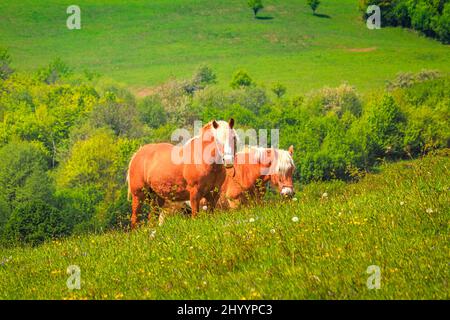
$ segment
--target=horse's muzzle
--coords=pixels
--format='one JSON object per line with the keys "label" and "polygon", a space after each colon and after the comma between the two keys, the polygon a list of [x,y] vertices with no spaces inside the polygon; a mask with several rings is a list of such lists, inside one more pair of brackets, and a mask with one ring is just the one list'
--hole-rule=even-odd
{"label": "horse's muzzle", "polygon": [[290,198],[294,196],[295,192],[294,192],[293,188],[289,187],[283,187],[280,193],[281,196],[288,197]]}

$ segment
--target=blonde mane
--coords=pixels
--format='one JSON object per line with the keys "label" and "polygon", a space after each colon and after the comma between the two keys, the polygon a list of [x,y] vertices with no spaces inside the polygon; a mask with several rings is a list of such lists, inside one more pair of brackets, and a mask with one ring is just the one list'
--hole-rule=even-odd
{"label": "blonde mane", "polygon": [[277,172],[282,176],[286,176],[290,169],[295,169],[295,165],[293,159],[291,155],[288,151],[280,149],[276,149],[278,153],[277,163],[276,172]]}
{"label": "blonde mane", "polygon": [[[288,151],[280,149],[272,148],[276,154],[275,159],[276,157],[276,166],[274,171],[280,175],[285,176],[291,169],[295,169],[294,161],[291,155]],[[254,151],[256,160],[259,162],[257,163],[265,162],[266,150],[267,148],[255,146],[244,146],[237,154],[242,154]]]}

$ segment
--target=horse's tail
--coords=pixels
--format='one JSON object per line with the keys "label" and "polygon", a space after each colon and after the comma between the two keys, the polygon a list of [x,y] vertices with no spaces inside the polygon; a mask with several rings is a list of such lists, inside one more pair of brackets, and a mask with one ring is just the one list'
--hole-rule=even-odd
{"label": "horse's tail", "polygon": [[131,193],[130,176],[130,172],[131,164],[135,157],[137,153],[138,152],[134,153],[130,160],[128,167],[126,181],[127,181],[128,189],[127,196],[127,200],[130,201],[131,197]]}

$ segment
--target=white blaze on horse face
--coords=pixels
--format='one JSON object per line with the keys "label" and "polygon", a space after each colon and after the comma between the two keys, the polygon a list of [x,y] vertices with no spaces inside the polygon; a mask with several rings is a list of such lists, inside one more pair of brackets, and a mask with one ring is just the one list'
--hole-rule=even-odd
{"label": "white blaze on horse face", "polygon": [[224,121],[216,121],[219,125],[215,131],[215,140],[217,149],[219,154],[217,159],[220,163],[224,163],[226,167],[232,167],[234,163],[235,133],[233,129],[231,129],[228,123]]}

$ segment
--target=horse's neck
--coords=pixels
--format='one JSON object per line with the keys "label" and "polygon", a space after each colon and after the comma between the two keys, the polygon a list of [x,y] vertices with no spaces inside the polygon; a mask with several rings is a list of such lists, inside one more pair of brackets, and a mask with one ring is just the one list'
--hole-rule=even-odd
{"label": "horse's neck", "polygon": [[[190,151],[191,155],[191,159],[195,160],[196,159],[200,160],[195,162],[196,164],[205,166],[210,167],[215,167],[219,168],[223,165],[216,163],[215,158],[216,152],[216,148],[210,146],[216,142],[212,141],[204,141],[201,135],[193,138],[185,145],[183,152],[186,152],[186,149]],[[204,150],[207,148],[213,152],[204,159],[203,157],[204,155]],[[209,160],[213,160],[212,162]]]}
{"label": "horse's neck", "polygon": [[235,178],[235,183],[239,185],[243,190],[248,190],[252,188],[256,183],[259,178],[261,178],[260,164],[249,164],[246,163],[242,164],[235,164],[236,171]]}

